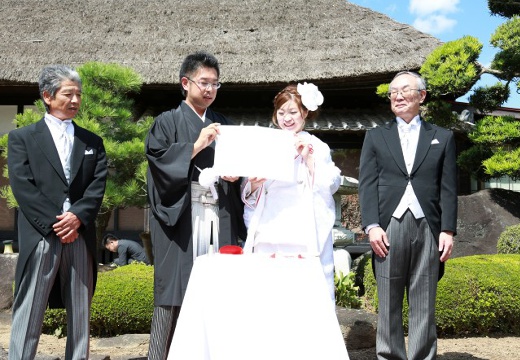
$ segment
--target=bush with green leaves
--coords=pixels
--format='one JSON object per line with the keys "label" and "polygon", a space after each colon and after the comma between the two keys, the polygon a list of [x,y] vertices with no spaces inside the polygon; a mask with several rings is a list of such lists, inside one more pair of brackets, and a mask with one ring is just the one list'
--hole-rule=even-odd
{"label": "bush with green leaves", "polygon": [[355,280],[356,274],[352,271],[345,275],[341,271],[338,277],[335,273],[334,283],[335,281],[335,290],[336,304],[337,306],[353,308],[360,308],[362,302],[358,295],[359,293],[359,287],[355,285]]}
{"label": "bush with green leaves", "polygon": [[498,254],[520,254],[520,224],[507,227],[501,234],[498,240],[497,246],[497,250]]}
{"label": "bush with green leaves", "polygon": [[[154,304],[153,295],[153,267],[138,263],[132,264],[120,267],[110,271],[99,273],[95,292],[92,303],[91,320],[91,335],[100,337],[134,333],[149,333]],[[66,314],[64,309],[48,309],[45,314],[43,325],[43,333],[65,336],[67,331],[66,326]]]}
{"label": "bush with green leaves", "polygon": [[[520,255],[512,254],[505,255],[478,255],[451,259],[446,264],[445,274],[438,284],[436,311],[437,328],[439,336],[462,335],[487,335],[495,333],[502,334],[520,335]],[[368,305],[374,307],[377,311],[377,289],[373,273],[367,264],[364,281],[365,285],[365,294]],[[408,306],[405,300],[403,310],[403,321],[406,330],[408,325]]]}

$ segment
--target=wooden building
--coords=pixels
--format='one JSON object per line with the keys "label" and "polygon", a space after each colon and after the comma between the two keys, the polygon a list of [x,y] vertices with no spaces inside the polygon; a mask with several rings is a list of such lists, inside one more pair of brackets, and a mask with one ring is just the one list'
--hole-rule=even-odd
{"label": "wooden building", "polygon": [[[336,161],[346,176],[358,178],[359,151],[366,130],[392,119],[388,102],[375,96],[376,86],[389,81],[398,70],[418,70],[428,54],[440,44],[439,40],[408,25],[399,23],[384,15],[342,0],[199,0],[195,1],[167,0],[85,0],[81,1],[2,0],[0,10],[0,132],[4,133],[13,128],[12,119],[38,98],[37,79],[42,66],[60,62],[75,67],[89,61],[116,63],[133,68],[143,77],[144,85],[136,100],[139,115],[156,115],[162,111],[177,106],[182,99],[178,76],[180,64],[186,55],[198,50],[207,50],[220,60],[222,86],[213,107],[241,124],[268,126],[272,111],[272,100],[275,94],[288,83],[308,81],[318,85],[325,98],[318,121],[307,124],[307,129],[326,141],[332,149],[343,149]],[[141,209],[125,209],[115,213],[111,228],[120,234],[134,234],[145,226]],[[0,198],[0,239],[12,238],[14,234],[14,210],[6,208],[5,201]]]}

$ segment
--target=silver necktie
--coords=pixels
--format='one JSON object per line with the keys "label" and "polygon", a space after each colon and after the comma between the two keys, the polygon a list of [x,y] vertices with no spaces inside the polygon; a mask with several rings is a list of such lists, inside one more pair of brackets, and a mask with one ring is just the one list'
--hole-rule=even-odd
{"label": "silver necktie", "polygon": [[62,122],[60,125],[61,134],[60,135],[60,144],[61,146],[60,153],[62,156],[62,160],[64,164],[64,165],[68,162],[72,148],[72,143],[70,138],[68,134],[67,133],[67,129],[70,124],[69,122]]}
{"label": "silver necktie", "polygon": [[401,130],[402,130],[401,137],[401,143],[403,154],[408,172],[410,172],[413,164],[414,157],[410,147],[411,139],[410,140],[412,127],[414,125],[406,124],[408,125],[404,125],[400,126]]}
{"label": "silver necktie", "polygon": [[[70,136],[67,132],[68,127],[72,124],[69,122],[62,122],[60,125],[61,134],[60,135],[60,145],[61,149],[59,149],[60,157],[62,164],[65,176],[69,184],[70,184],[71,169],[70,164],[70,157],[72,150],[72,140]],[[63,210],[64,212],[68,211],[71,205],[69,197],[67,197],[63,205]]]}

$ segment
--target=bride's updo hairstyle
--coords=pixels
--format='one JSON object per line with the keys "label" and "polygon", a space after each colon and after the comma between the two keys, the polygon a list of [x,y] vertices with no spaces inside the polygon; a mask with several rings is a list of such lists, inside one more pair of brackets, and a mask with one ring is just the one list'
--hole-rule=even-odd
{"label": "bride's updo hairstyle", "polygon": [[308,110],[303,104],[301,95],[298,93],[296,84],[292,84],[287,86],[276,95],[273,101],[274,105],[274,109],[272,117],[272,121],[275,126],[279,127],[277,120],[277,111],[287,102],[291,100],[295,102],[305,122],[308,120],[312,120],[316,118],[318,114],[318,110],[314,111]]}

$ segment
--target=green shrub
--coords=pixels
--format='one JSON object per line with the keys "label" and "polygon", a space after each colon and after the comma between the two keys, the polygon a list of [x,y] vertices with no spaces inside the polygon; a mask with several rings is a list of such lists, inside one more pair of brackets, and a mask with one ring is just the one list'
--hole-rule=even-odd
{"label": "green shrub", "polygon": [[358,295],[359,287],[355,285],[355,273],[352,271],[345,275],[341,271],[339,276],[335,275],[334,279],[335,283],[335,289],[336,305],[343,307],[356,308],[360,308],[361,304],[361,300]]}
{"label": "green shrub", "polygon": [[497,250],[498,254],[520,254],[520,224],[517,225],[509,226],[502,232],[498,240],[497,246]]}
{"label": "green shrub", "polygon": [[[112,336],[131,333],[149,333],[153,311],[153,267],[135,263],[98,274],[96,290],[92,301],[91,322],[91,336]],[[45,314],[43,333],[61,336],[66,336],[66,317],[64,309],[48,309]]]}
{"label": "green shrub", "polygon": [[[446,264],[446,271],[438,286],[436,308],[437,329],[440,336],[447,335],[487,335],[493,333],[520,335],[520,255],[478,255],[451,259]],[[377,310],[377,292],[374,276],[368,263],[365,272],[365,295],[367,304]],[[407,329],[408,315],[408,308],[405,300],[403,308],[404,325]]]}

